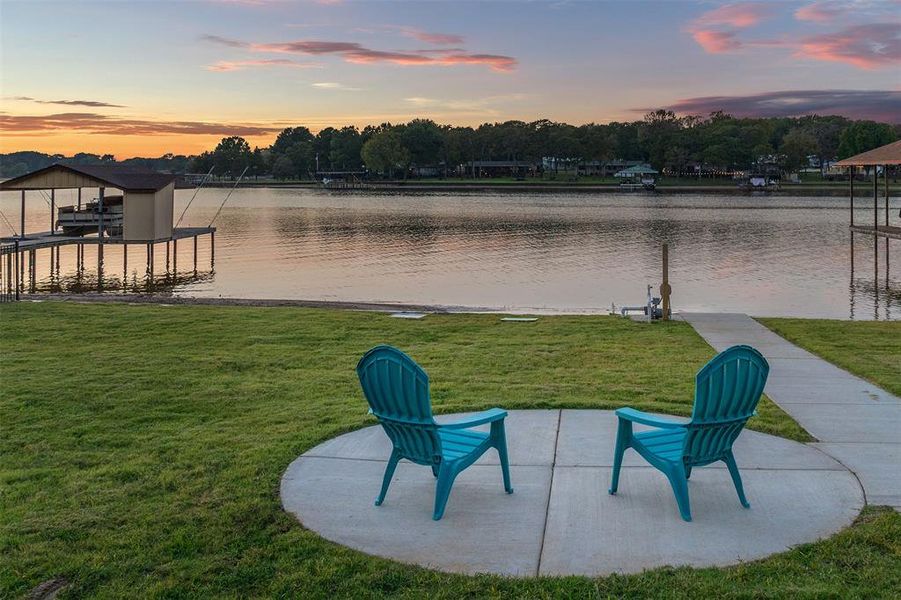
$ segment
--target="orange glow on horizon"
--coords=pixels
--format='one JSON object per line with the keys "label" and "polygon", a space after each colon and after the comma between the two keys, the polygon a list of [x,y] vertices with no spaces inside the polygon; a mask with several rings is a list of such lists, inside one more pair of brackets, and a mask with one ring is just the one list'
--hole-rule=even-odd
{"label": "orange glow on horizon", "polygon": [[[8,153],[22,151],[33,151],[70,156],[80,152],[98,154],[113,154],[117,160],[135,157],[154,158],[169,153],[177,155],[195,155],[214,148],[225,135],[179,135],[133,136],[75,133],[57,133],[51,134],[4,136],[0,139],[0,153]],[[275,140],[275,134],[263,136],[243,136],[251,146],[268,147]]]}

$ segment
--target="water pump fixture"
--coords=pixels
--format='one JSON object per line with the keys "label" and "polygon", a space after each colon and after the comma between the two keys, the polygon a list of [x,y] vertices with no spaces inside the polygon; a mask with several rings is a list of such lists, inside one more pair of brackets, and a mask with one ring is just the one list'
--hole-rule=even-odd
{"label": "water pump fixture", "polygon": [[662,319],[664,315],[663,309],[659,307],[661,301],[661,297],[653,297],[651,291],[653,286],[647,285],[647,303],[643,306],[627,306],[621,308],[621,314],[624,318],[630,312],[635,312],[646,315],[648,321]]}

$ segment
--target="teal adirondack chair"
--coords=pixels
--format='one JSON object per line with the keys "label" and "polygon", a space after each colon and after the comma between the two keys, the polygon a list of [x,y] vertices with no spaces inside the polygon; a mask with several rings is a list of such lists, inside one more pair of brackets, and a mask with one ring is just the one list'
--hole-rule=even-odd
{"label": "teal adirondack chair", "polygon": [[[447,424],[437,424],[432,415],[428,375],[415,361],[398,349],[384,344],[370,349],[360,360],[357,366],[357,373],[372,414],[376,416],[394,446],[384,474],[381,490],[375,502],[377,507],[383,502],[398,462],[402,458],[418,464],[430,466],[437,481],[433,520],[441,520],[455,477],[473,463],[490,448],[496,448],[500,460],[504,486],[507,493],[513,493],[510,480],[504,423],[507,412],[498,408],[493,408],[461,421]],[[472,430],[472,428],[487,423],[491,424],[490,433]]]}
{"label": "teal adirondack chair", "polygon": [[[666,475],[672,487],[682,518],[691,522],[688,482],[693,467],[723,461],[727,466],[742,505],[746,508],[750,506],[745,496],[739,471],[732,452],[732,446],[748,419],[754,414],[768,376],[769,366],[764,357],[754,348],[742,345],[729,348],[712,359],[697,373],[694,405],[691,420],[686,423],[675,422],[629,408],[617,409],[618,426],[610,493],[616,494],[624,450],[632,448],[651,464]],[[653,430],[633,434],[632,423],[639,423],[657,427]]]}

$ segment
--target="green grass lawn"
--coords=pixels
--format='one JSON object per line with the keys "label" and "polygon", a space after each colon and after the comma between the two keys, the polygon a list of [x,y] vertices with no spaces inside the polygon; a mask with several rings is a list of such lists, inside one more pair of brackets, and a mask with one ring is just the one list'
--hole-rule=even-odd
{"label": "green grass lawn", "polygon": [[[4,305],[0,316],[0,597],[19,597],[42,581],[61,576],[72,582],[64,596],[199,598],[224,597],[518,597],[886,597],[901,588],[901,517],[892,511],[867,508],[858,524],[826,540],[760,561],[724,569],[660,569],[632,576],[513,579],[444,574],[373,557],[324,541],[281,510],[278,494],[280,476],[291,460],[312,446],[340,433],[371,424],[353,370],[359,355],[381,341],[403,347],[430,372],[436,411],[449,412],[493,407],[634,407],[686,416],[691,408],[693,374],[714,352],[684,323],[641,324],[609,317],[542,317],[537,323],[501,323],[497,315],[432,315],[421,321],[391,319],[384,314],[312,309],[68,304],[47,302]],[[750,427],[799,439],[807,435],[773,404],[765,402]]]}
{"label": "green grass lawn", "polygon": [[831,362],[875,384],[896,395],[901,396],[901,321],[889,321],[885,322],[767,318],[759,321],[786,339]]}

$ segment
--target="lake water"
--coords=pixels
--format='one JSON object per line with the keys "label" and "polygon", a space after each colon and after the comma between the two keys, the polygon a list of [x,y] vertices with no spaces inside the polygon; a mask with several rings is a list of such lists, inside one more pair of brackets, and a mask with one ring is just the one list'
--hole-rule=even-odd
{"label": "lake water", "polygon": [[[156,246],[155,291],[183,296],[395,302],[543,312],[607,312],[611,306],[644,304],[647,284],[658,286],[661,279],[661,243],[670,244],[670,273],[674,310],[738,311],[760,316],[792,316],[895,320],[901,316],[901,242],[849,233],[847,199],[595,193],[525,194],[470,192],[384,194],[300,189],[243,189],[235,191],[217,220],[215,271],[209,272],[209,238],[201,238],[199,273],[193,276],[191,241],[179,243],[179,277],[174,281],[166,275],[164,245]],[[128,269],[123,268],[122,246],[106,247],[105,289],[121,288],[124,274],[131,292],[146,286],[144,245],[129,246]],[[59,279],[49,268],[49,252],[43,249],[38,256],[38,289],[90,288],[93,272],[74,277],[75,251],[70,246],[62,250]],[[228,190],[203,189],[190,208],[182,225],[208,225]],[[29,195],[28,230],[48,230],[49,208],[35,191]],[[18,227],[18,195],[3,192],[0,209]],[[858,199],[857,221],[872,224],[872,200]],[[179,214],[194,190],[178,190],[175,215]],[[59,191],[57,204],[70,204],[75,191]],[[892,198],[892,224],[899,224],[899,198]],[[96,269],[95,248],[87,246],[87,267]]]}

